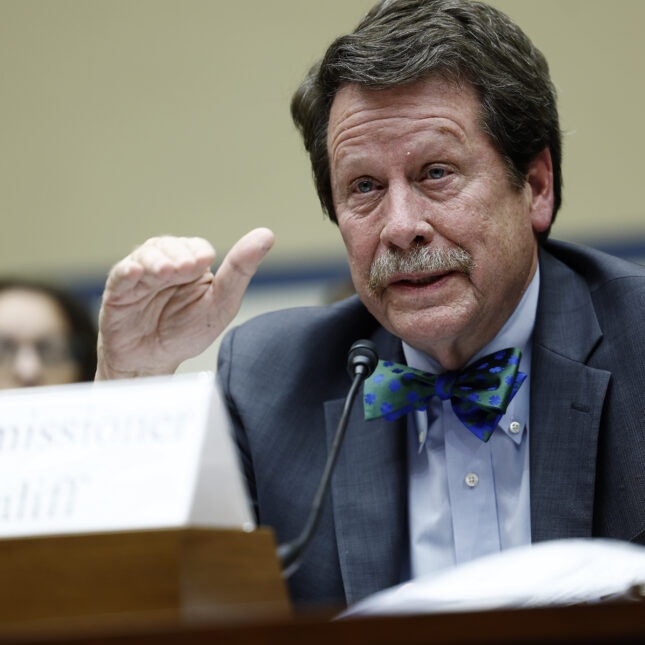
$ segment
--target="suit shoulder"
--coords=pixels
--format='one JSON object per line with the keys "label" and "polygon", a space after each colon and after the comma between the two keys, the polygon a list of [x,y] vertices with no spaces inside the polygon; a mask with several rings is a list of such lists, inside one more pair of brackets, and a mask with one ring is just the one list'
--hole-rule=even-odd
{"label": "suit shoulder", "polygon": [[345,356],[352,343],[358,338],[371,336],[379,325],[356,296],[352,297],[329,306],[290,308],[262,314],[229,331],[222,341],[222,348],[220,352],[220,365],[227,352],[231,355],[231,360],[274,360],[283,365],[288,359],[312,354]]}
{"label": "suit shoulder", "polygon": [[598,250],[583,246],[559,241],[549,240],[544,246],[544,250],[574,271],[586,282],[591,292],[601,290],[609,286],[618,289],[633,287],[637,289],[645,287],[645,266],[628,261]]}
{"label": "suit shoulder", "polygon": [[338,332],[347,327],[377,325],[356,295],[345,300],[325,306],[296,307],[269,312],[259,315],[240,325],[234,329],[235,333],[251,343],[256,338],[263,341],[270,340],[276,342],[280,340],[305,340],[310,337],[318,337],[321,332]]}
{"label": "suit shoulder", "polygon": [[[592,304],[593,314],[597,320],[604,337],[603,343],[598,349],[601,354],[603,350],[611,357],[622,352],[624,356],[644,356],[645,346],[639,341],[644,327],[642,312],[645,307],[645,267],[596,250],[568,243],[549,241],[542,250],[541,261],[546,279],[544,289],[549,292],[550,302],[557,302],[559,310],[571,310],[579,306],[582,312],[584,304],[580,294],[584,292]],[[565,269],[554,269],[563,264]]]}

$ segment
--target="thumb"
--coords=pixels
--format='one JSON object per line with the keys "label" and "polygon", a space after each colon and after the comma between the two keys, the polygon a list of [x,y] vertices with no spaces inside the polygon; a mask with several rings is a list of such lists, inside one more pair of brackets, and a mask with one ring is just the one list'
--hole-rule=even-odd
{"label": "thumb", "polygon": [[244,235],[228,252],[214,277],[213,284],[213,292],[215,305],[225,317],[231,319],[237,314],[244,294],[261,261],[272,247],[275,239],[272,231],[267,228],[257,228]]}

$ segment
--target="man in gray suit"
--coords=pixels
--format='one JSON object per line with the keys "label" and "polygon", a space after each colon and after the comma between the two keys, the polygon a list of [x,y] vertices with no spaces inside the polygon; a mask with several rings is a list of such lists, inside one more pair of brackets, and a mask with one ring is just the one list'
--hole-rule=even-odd
{"label": "man in gray suit", "polygon": [[[291,108],[310,155],[321,203],[344,238],[357,296],[327,308],[289,310],[261,317],[226,335],[220,353],[219,376],[227,399],[259,521],[274,527],[280,542],[295,537],[304,523],[349,383],[345,370],[346,351],[355,339],[372,338],[381,357],[450,380],[463,367],[484,365],[512,346],[521,351],[519,369],[528,376],[494,420],[491,438],[484,441],[456,416],[450,397],[437,396],[394,421],[383,418],[365,421],[360,405],[354,409],[319,529],[290,588],[298,602],[350,603],[387,585],[506,548],[556,537],[605,536],[645,543],[645,408],[641,393],[645,370],[642,312],[645,301],[645,269],[581,248],[546,240],[561,199],[561,145],[555,94],[543,56],[507,17],[487,5],[459,0],[384,0],[371,11],[353,33],[334,42],[297,91]],[[205,349],[233,317],[250,278],[274,240],[270,230],[257,229],[238,241],[212,276],[213,247],[202,239],[154,238],[115,266],[108,279],[101,309],[98,379],[172,372],[182,360]]]}

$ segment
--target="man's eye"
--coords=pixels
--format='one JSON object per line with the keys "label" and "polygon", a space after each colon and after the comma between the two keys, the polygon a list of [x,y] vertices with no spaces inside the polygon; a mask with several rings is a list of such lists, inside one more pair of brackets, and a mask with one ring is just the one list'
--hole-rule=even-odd
{"label": "man's eye", "polygon": [[361,193],[367,193],[371,192],[374,188],[374,181],[367,179],[363,179],[358,181],[356,185],[356,189]]}
{"label": "man's eye", "polygon": [[429,178],[436,180],[441,179],[445,176],[446,172],[444,168],[434,167],[430,167],[427,172]]}

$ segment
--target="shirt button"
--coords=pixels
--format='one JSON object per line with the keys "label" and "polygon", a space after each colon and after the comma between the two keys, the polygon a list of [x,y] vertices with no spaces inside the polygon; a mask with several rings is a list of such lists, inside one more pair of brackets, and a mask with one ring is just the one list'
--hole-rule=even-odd
{"label": "shirt button", "polygon": [[509,427],[511,433],[513,434],[517,434],[521,431],[522,427],[520,423],[516,421],[512,421]]}
{"label": "shirt button", "polygon": [[476,486],[478,486],[477,485],[479,481],[478,475],[475,473],[468,473],[465,478],[465,482],[468,487],[472,488]]}

